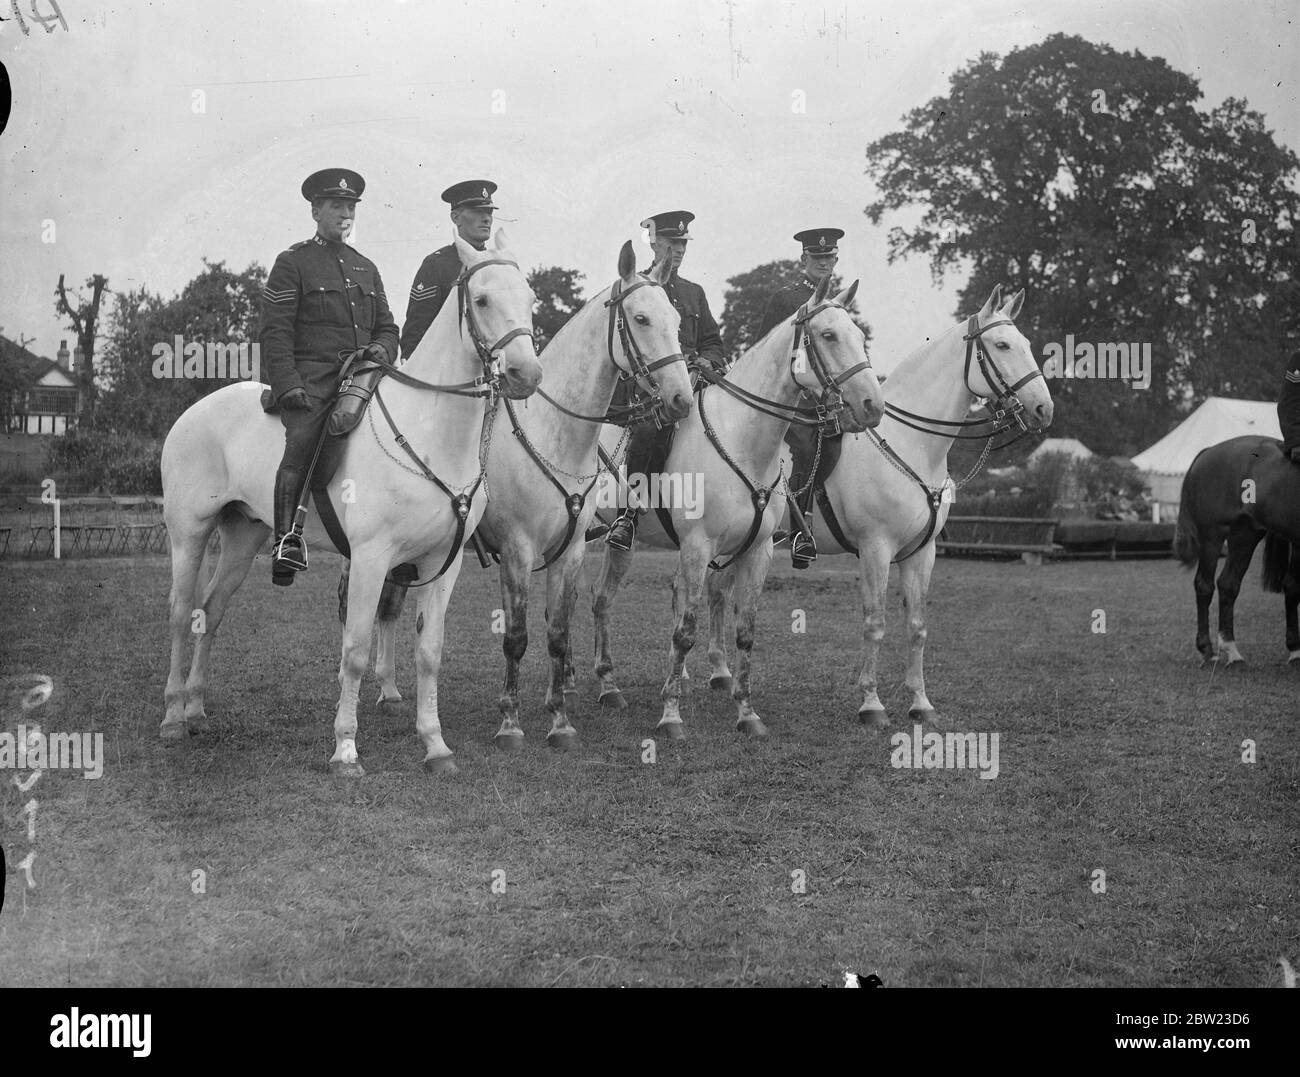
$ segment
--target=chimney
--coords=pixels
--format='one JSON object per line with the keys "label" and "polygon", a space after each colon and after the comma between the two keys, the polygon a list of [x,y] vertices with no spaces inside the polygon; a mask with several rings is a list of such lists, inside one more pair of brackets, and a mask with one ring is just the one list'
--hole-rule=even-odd
{"label": "chimney", "polygon": [[67,348],[67,340],[61,340],[59,349],[56,354],[56,360],[59,366],[66,371],[69,370],[69,362],[70,354]]}
{"label": "chimney", "polygon": [[76,372],[80,371],[83,365],[83,351],[79,343],[73,350],[73,357],[71,371]]}

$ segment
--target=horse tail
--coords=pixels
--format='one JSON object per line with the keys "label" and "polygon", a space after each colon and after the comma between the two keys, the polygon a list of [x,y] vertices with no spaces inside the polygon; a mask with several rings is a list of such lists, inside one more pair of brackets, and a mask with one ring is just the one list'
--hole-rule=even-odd
{"label": "horse tail", "polygon": [[1264,591],[1278,593],[1284,591],[1284,583],[1291,557],[1291,544],[1285,539],[1269,531],[1265,536],[1264,559],[1261,581]]}
{"label": "horse tail", "polygon": [[1200,558],[1200,535],[1195,513],[1196,509],[1195,486],[1196,464],[1205,449],[1193,461],[1185,475],[1180,494],[1180,502],[1173,544],[1174,554],[1184,567],[1191,568]]}

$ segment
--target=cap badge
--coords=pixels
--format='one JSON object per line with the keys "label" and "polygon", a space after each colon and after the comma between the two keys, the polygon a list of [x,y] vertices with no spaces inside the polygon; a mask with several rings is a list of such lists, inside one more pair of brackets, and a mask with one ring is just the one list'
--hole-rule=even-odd
{"label": "cap badge", "polygon": [[818,242],[819,246],[826,246],[826,241],[824,236],[820,236]]}
{"label": "cap badge", "polygon": [[346,177],[341,177],[339,181],[339,185],[340,189],[346,190],[348,189],[348,185]]}
{"label": "cap badge", "polygon": [[486,187],[482,188],[482,197],[486,199],[490,196]]}

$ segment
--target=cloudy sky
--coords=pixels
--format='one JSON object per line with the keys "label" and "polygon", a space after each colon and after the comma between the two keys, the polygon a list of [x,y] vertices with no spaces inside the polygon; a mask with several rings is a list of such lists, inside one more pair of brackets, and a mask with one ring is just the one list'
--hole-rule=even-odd
{"label": "cloudy sky", "polygon": [[[874,193],[864,173],[864,146],[899,126],[902,114],[946,90],[950,75],[984,50],[1003,53],[1061,31],[1162,58],[1201,81],[1204,108],[1236,95],[1264,114],[1279,141],[1300,150],[1296,8],[1293,0],[920,0],[823,4],[801,0],[563,0],[276,0],[129,2],[60,0],[68,28],[22,36],[11,19],[0,23],[0,52],[13,84],[13,115],[0,140],[0,332],[37,338],[32,350],[52,357],[62,336],[51,298],[60,272],[73,282],[103,272],[114,290],[140,286],[171,296],[202,268],[203,257],[241,269],[254,259],[269,267],[277,252],[315,232],[300,181],[319,167],[350,166],[367,178],[353,245],[377,262],[400,321],[420,259],[449,240],[451,226],[438,192],[459,179],[485,177],[498,181],[499,215],[523,264],[573,266],[587,275],[588,295],[613,279],[618,248],[650,213],[681,208],[698,214],[683,274],[701,283],[720,315],[726,278],[773,259],[798,256],[791,234],[804,227],[841,226],[841,274],[862,279],[861,305],[876,334],[871,354],[883,371],[951,319],[958,279],[936,289],[923,262],[886,263],[886,222],[873,228],[861,212]],[[55,243],[41,242],[45,221],[55,222]]]}

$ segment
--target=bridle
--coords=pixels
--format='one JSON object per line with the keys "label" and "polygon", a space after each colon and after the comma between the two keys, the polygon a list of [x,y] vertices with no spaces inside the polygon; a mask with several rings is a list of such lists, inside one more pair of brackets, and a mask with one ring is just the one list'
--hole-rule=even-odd
{"label": "bridle", "polygon": [[[980,327],[977,314],[972,314],[967,323],[967,331],[963,338],[966,344],[962,381],[973,398],[987,399],[987,394],[976,390],[970,383],[972,360],[976,362],[987,385],[994,393],[991,418],[947,420],[919,415],[886,402],[886,413],[905,425],[932,436],[979,440],[988,439],[1019,426],[1020,433],[997,448],[1004,448],[1032,431],[1025,418],[1025,408],[1016,391],[1044,374],[1038,367],[1012,384],[991,355],[981,339],[983,334],[994,327],[1015,324],[1009,317],[995,320]],[[985,427],[982,432],[974,434],[952,432],[974,426]],[[933,427],[947,427],[953,430],[930,429],[917,423],[928,424]],[[994,428],[987,429],[991,421]]]}
{"label": "bridle", "polygon": [[[539,388],[537,394],[568,416],[593,423],[609,423],[627,427],[652,418],[658,427],[670,425],[658,380],[653,375],[655,371],[677,362],[686,363],[685,356],[679,351],[648,362],[627,322],[623,306],[628,296],[641,287],[664,287],[662,283],[643,276],[639,277],[624,289],[621,278],[612,285],[610,297],[603,305],[609,310],[607,337],[607,358],[615,368],[620,381],[633,380],[633,390],[630,404],[610,408],[606,413],[596,416],[582,415],[563,406]],[[616,360],[614,348],[617,337],[627,366],[626,371]]]}
{"label": "bridle", "polygon": [[[814,402],[812,407],[788,405],[759,396],[731,383],[709,370],[700,370],[701,376],[711,384],[717,385],[755,410],[796,425],[814,427],[827,436],[842,434],[841,417],[847,408],[842,389],[843,384],[864,369],[871,369],[871,363],[864,359],[837,375],[832,374],[808,325],[816,315],[829,308],[847,309],[843,303],[830,298],[811,308],[805,303],[794,315],[794,332],[789,361],[789,374],[800,396],[806,396]],[[798,381],[795,366],[801,351],[807,356],[809,365],[817,379],[821,392],[819,396]]]}

